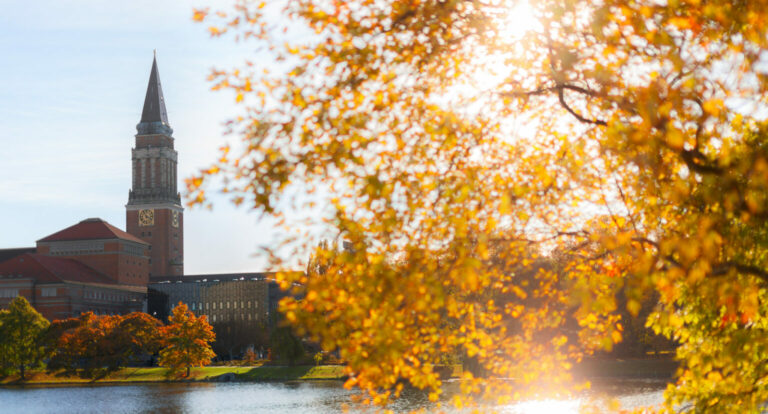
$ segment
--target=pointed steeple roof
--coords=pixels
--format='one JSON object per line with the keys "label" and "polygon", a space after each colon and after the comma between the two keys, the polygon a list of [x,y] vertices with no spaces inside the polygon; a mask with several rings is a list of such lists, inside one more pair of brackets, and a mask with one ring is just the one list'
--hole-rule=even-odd
{"label": "pointed steeple roof", "polygon": [[165,105],[163,93],[157,66],[156,58],[153,58],[153,62],[145,98],[141,120],[141,122],[161,122],[168,124],[167,112]]}
{"label": "pointed steeple roof", "polygon": [[172,133],[169,123],[157,65],[156,56],[154,56],[146,93],[141,119],[137,127],[139,134],[157,134],[157,133],[169,135]]}

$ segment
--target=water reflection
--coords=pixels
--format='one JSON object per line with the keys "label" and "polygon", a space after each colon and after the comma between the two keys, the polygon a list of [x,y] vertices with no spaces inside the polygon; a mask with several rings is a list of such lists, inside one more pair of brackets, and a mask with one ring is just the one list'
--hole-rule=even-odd
{"label": "water reflection", "polygon": [[[344,405],[349,403],[352,392],[343,388],[339,381],[321,382],[257,383],[231,383],[151,384],[139,385],[41,388],[33,387],[0,389],[0,412],[19,413],[185,413],[342,413]],[[621,402],[623,408],[638,407],[658,404],[661,400],[664,383],[657,381],[633,381],[621,380],[598,385],[584,398],[605,395],[614,397]],[[563,401],[532,401],[494,408],[500,412],[520,414],[553,412],[560,413],[577,412],[581,399]],[[429,403],[425,393],[414,390],[406,393],[389,408],[399,413],[407,412],[419,408],[435,408]],[[449,384],[445,394],[446,398],[456,391],[458,383]],[[351,406],[351,412],[374,412],[359,406]]]}

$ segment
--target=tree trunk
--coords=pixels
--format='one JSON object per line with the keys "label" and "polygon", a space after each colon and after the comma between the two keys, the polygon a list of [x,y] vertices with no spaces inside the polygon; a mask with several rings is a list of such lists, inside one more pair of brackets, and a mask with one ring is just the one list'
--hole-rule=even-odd
{"label": "tree trunk", "polygon": [[187,370],[186,377],[189,378],[190,374],[191,367],[189,366],[188,365]]}
{"label": "tree trunk", "polygon": [[19,368],[20,368],[20,374],[22,382],[24,379],[25,381],[25,364],[21,364]]}

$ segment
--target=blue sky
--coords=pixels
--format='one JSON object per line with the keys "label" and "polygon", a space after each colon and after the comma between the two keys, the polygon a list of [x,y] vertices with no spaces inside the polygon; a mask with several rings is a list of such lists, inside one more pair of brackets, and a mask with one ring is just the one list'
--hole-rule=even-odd
{"label": "blue sky", "polygon": [[[237,138],[223,136],[223,122],[238,112],[230,92],[212,92],[206,78],[212,67],[233,67],[248,57],[249,45],[238,45],[230,39],[211,39],[203,25],[191,21],[192,8],[221,3],[214,0],[135,0],[125,1],[81,0],[3,0],[0,20],[0,188],[0,248],[32,246],[36,240],[90,217],[100,217],[121,228],[125,229],[125,210],[130,182],[130,158],[152,61],[152,49],[157,49],[158,64],[171,125],[179,155],[179,178],[187,177],[215,159],[219,145]],[[246,209],[233,207],[224,198],[216,199],[213,211],[198,208],[185,210],[185,270],[186,274],[264,270],[266,261],[254,255],[260,245],[274,245],[281,231]]]}

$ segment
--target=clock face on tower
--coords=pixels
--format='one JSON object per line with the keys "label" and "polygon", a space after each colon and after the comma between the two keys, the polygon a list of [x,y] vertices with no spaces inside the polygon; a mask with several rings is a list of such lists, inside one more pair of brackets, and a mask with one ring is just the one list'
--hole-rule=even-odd
{"label": "clock face on tower", "polygon": [[143,209],[139,211],[138,218],[139,226],[150,226],[154,225],[154,209]]}
{"label": "clock face on tower", "polygon": [[179,227],[179,212],[177,211],[172,211],[172,216],[171,223],[172,227],[177,228]]}

